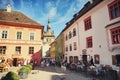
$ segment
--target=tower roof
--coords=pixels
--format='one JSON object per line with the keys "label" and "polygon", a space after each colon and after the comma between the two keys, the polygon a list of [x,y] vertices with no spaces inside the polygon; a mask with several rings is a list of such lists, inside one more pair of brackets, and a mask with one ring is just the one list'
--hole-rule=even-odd
{"label": "tower roof", "polygon": [[50,18],[48,18],[47,30],[47,31],[51,29],[51,28],[50,25],[51,27],[50,22]]}

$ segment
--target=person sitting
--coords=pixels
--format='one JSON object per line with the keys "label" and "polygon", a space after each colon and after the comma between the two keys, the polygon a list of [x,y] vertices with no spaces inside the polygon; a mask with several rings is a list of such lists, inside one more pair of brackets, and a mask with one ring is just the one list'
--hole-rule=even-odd
{"label": "person sitting", "polygon": [[77,66],[77,64],[73,61],[70,65],[70,69],[73,70],[75,70]]}

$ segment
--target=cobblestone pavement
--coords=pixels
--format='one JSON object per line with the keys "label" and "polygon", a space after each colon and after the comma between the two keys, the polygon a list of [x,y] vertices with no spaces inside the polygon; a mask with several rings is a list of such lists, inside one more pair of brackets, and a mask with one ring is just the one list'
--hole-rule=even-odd
{"label": "cobblestone pavement", "polygon": [[[74,72],[72,72],[68,70],[64,71],[59,67],[49,66],[51,67],[45,67],[43,68],[39,67],[35,67],[35,69],[30,72],[32,73],[29,74],[27,79],[19,79],[22,80],[92,80],[92,79],[87,77],[80,73]],[[14,67],[10,68],[10,71],[13,71],[17,73],[17,70],[20,68],[18,67]],[[8,72],[3,72],[5,73],[0,73],[0,77],[6,74]]]}

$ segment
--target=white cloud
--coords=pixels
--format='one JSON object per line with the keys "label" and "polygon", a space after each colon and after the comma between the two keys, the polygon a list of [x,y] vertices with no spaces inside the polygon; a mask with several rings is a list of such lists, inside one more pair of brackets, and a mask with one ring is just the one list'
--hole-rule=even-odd
{"label": "white cloud", "polygon": [[56,16],[57,10],[55,7],[52,7],[49,11],[48,15],[50,16],[48,17],[52,17]]}
{"label": "white cloud", "polygon": [[55,25],[59,24],[64,23],[66,24],[73,16],[74,12],[74,5],[72,3],[70,7],[68,10],[65,14],[64,16],[58,16],[60,17],[56,19],[59,19],[55,21],[57,22],[53,23]]}
{"label": "white cloud", "polygon": [[10,3],[11,3],[12,6],[14,3],[12,0],[1,0],[0,3],[1,1],[0,6],[0,8],[5,8],[6,9],[7,4]]}
{"label": "white cloud", "polygon": [[52,2],[47,2],[46,5],[47,8],[53,7],[53,6]]}

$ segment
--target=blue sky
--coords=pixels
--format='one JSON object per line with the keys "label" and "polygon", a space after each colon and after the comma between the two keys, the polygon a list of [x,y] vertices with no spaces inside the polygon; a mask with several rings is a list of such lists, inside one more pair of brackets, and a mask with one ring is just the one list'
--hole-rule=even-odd
{"label": "blue sky", "polygon": [[47,21],[48,23],[48,17],[50,18],[51,26],[51,30],[54,31],[55,36],[57,37],[62,30],[63,30],[66,25],[65,24],[70,21],[73,17],[73,15],[79,11],[84,5],[88,0],[0,0],[0,8],[5,9],[6,9],[6,4],[11,3],[12,5],[12,10],[16,10],[21,12],[23,13],[32,19],[45,26],[44,31],[46,31]]}

